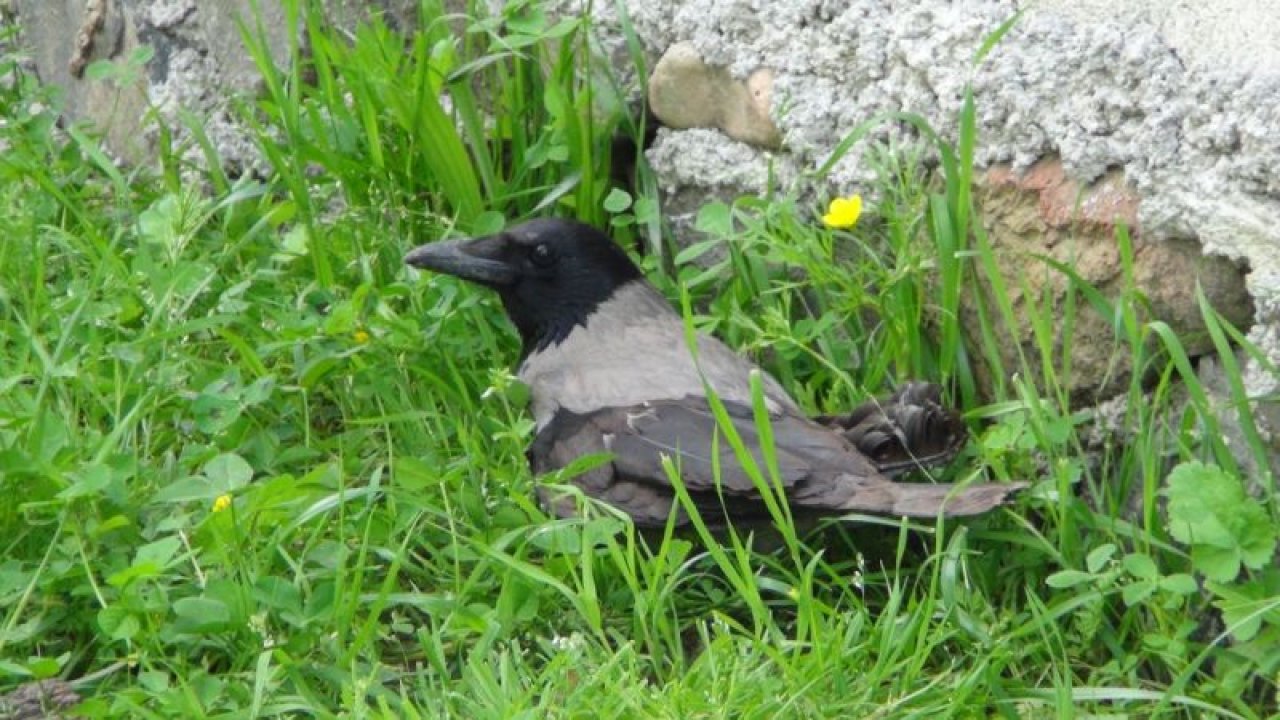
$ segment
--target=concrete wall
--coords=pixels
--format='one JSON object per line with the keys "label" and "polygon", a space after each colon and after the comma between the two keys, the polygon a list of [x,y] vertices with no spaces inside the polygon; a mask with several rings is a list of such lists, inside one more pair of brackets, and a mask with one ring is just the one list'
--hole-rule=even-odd
{"label": "concrete wall", "polygon": [[[291,41],[305,43],[297,27],[289,26],[283,2],[270,0],[5,0],[16,12],[25,44],[43,81],[63,88],[63,104],[70,117],[94,120],[106,133],[109,147],[120,157],[134,162],[150,157],[157,134],[147,115],[155,111],[183,136],[179,111],[185,109],[204,119],[206,133],[232,174],[265,170],[264,161],[228,108],[235,94],[253,94],[260,88],[256,65],[242,42],[241,21],[247,22],[253,33],[263,33],[278,65],[287,59]],[[324,0],[324,11],[335,23],[351,27],[371,10],[382,12],[392,26],[409,24],[416,16],[416,0]],[[124,63],[143,45],[151,49],[152,57],[135,83],[94,81],[84,75],[88,64],[104,59]],[[252,19],[255,5],[259,11],[260,25]],[[191,149],[191,159],[199,163],[198,150]]]}
{"label": "concrete wall", "polygon": [[[822,162],[839,140],[861,122],[881,111],[904,110],[924,115],[944,136],[955,138],[965,83],[973,83],[979,116],[979,164],[1015,181],[1044,162],[1059,163],[1066,186],[1085,192],[1106,178],[1120,178],[1121,206],[1134,208],[1113,218],[1135,224],[1141,237],[1153,244],[1170,237],[1197,241],[1205,252],[1238,261],[1253,305],[1250,337],[1280,363],[1280,4],[1269,0],[1233,0],[1211,3],[1164,0],[992,0],[893,2],[878,0],[648,0],[629,4],[632,23],[654,59],[681,42],[691,45],[709,66],[721,66],[740,81],[765,68],[773,71],[771,115],[782,136],[782,152],[750,148],[718,131],[663,131],[650,156],[673,199],[741,189],[760,190],[770,166],[784,179]],[[856,150],[836,166],[829,189],[847,192],[865,186],[872,173]],[[973,60],[985,37],[1021,9],[1026,13],[978,67]],[[605,47],[617,48],[615,8],[597,4]],[[1034,183],[1026,189],[1041,206],[1048,228],[1061,208]],[[1254,366],[1252,376],[1256,391],[1274,388],[1277,382]]]}

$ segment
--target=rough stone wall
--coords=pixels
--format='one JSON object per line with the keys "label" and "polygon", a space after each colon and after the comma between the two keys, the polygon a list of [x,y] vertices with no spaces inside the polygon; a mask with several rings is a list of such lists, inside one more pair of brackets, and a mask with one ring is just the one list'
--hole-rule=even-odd
{"label": "rough stone wall", "polygon": [[[945,137],[955,138],[965,83],[971,83],[976,96],[979,134],[978,164],[1004,175],[1022,173],[1041,160],[1058,159],[1068,179],[1081,188],[1117,172],[1137,201],[1135,228],[1145,239],[1181,238],[1199,242],[1205,252],[1241,262],[1254,316],[1250,337],[1280,363],[1280,55],[1280,4],[1260,0],[1202,4],[1156,0],[1052,0],[1036,3],[1001,0],[886,2],[879,0],[648,0],[628,5],[632,24],[654,59],[678,43],[690,43],[708,65],[723,66],[740,81],[764,67],[773,71],[772,117],[782,135],[782,153],[753,149],[710,131],[662,132],[649,157],[672,197],[761,188],[770,164],[784,178],[821,163],[846,133],[878,112],[901,110],[922,114]],[[873,176],[856,148],[834,168],[829,189],[848,192],[865,185]],[[973,61],[986,36],[1025,6],[1026,12],[979,66]],[[604,47],[617,50],[615,8],[598,9]],[[1256,392],[1274,388],[1277,380],[1254,366],[1250,373]]]}
{"label": "rough stone wall", "polygon": [[[878,111],[902,110],[924,114],[944,136],[954,136],[964,85],[972,81],[978,101],[981,140],[980,165],[1009,162],[1021,170],[1047,155],[1058,154],[1072,178],[1085,184],[1119,167],[1143,197],[1140,216],[1146,228],[1157,233],[1189,233],[1244,203],[1247,211],[1274,218],[1280,194],[1280,64],[1264,65],[1245,49],[1242,64],[1191,65],[1202,56],[1179,52],[1155,26],[1130,17],[1128,23],[1096,16],[1090,22],[1040,6],[1027,13],[977,69],[973,56],[987,35],[1020,9],[1010,0],[892,3],[878,1],[652,0],[630,5],[633,24],[655,58],[680,41],[692,43],[708,64],[726,66],[738,78],[764,66],[776,72],[773,109],[790,160],[807,167],[821,161],[844,134]],[[836,168],[833,181],[850,185],[870,178],[855,152]],[[1280,48],[1280,5],[1254,2],[1267,13],[1253,22],[1272,29],[1272,42]],[[713,166],[704,172],[711,181],[719,169]],[[1071,7],[1071,0],[1046,4]]]}
{"label": "rough stone wall", "polygon": [[[155,111],[174,131],[180,143],[186,136],[179,114],[184,109],[205,120],[204,132],[232,174],[264,171],[264,162],[229,107],[236,94],[254,94],[260,90],[260,74],[242,39],[241,22],[253,32],[263,32],[277,66],[287,59],[291,42],[306,42],[287,21],[285,6],[278,0],[219,0],[211,3],[194,0],[9,0],[15,7],[26,49],[31,53],[41,81],[62,87],[64,108],[71,118],[93,120],[106,134],[109,148],[126,161],[140,161],[154,152],[155,124],[148,121],[148,114]],[[331,21],[350,28],[370,12],[382,12],[392,25],[408,25],[416,16],[417,3],[412,0],[325,0],[324,9]],[[140,46],[148,46],[154,54],[137,81],[126,85],[89,78],[85,71],[92,62],[105,59],[125,63]],[[191,160],[199,162],[198,149],[190,147]]]}

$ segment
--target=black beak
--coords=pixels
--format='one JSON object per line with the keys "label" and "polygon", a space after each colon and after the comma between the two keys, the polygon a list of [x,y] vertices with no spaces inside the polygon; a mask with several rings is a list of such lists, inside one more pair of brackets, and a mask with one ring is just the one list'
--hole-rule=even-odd
{"label": "black beak", "polygon": [[431,270],[492,287],[511,284],[517,279],[516,269],[499,257],[504,244],[495,238],[485,237],[474,239],[466,239],[436,242],[420,246],[409,252],[404,259],[406,263],[416,268]]}

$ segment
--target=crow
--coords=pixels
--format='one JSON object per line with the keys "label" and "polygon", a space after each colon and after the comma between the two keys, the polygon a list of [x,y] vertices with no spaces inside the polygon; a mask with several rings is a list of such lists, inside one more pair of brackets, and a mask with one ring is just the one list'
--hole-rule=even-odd
{"label": "crow", "polygon": [[[888,398],[868,402],[845,416],[809,418],[775,379],[713,337],[697,334],[693,349],[687,344],[684,321],[618,245],[595,227],[564,219],[535,219],[487,237],[433,242],[411,250],[404,261],[414,267],[452,275],[496,291],[523,344],[517,375],[529,388],[536,433],[527,455],[535,475],[562,469],[582,456],[600,454],[609,459],[570,480],[586,495],[627,513],[639,528],[661,527],[675,511],[677,526],[689,521],[662,461],[669,457],[696,508],[709,525],[758,523],[769,519],[767,504],[716,419],[707,389],[721,401],[729,422],[761,469],[767,467],[752,402],[751,377],[758,373],[777,465],[777,480],[795,516],[814,517],[860,512],[919,517],[976,515],[998,507],[1025,483],[954,485],[895,482],[889,478],[906,470],[949,460],[968,437],[958,414],[941,407],[937,385],[910,382]],[[579,513],[573,495],[556,495],[544,486],[538,490],[543,505],[560,518]]]}

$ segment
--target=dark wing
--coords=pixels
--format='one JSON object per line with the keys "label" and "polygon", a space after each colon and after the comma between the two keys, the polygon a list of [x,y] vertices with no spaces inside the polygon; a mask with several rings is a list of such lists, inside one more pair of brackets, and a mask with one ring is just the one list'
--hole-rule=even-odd
{"label": "dark wing", "polygon": [[[765,508],[757,489],[703,398],[688,398],[621,408],[608,408],[582,415],[561,411],[539,434],[530,452],[534,471],[540,473],[561,468],[585,454],[610,452],[614,461],[578,475],[572,482],[589,495],[629,512],[638,524],[663,523],[675,503],[673,489],[662,463],[666,456],[677,469],[695,505],[739,518],[765,515]],[[852,448],[841,436],[807,419],[783,415],[770,420],[779,481],[793,506],[837,509],[865,483],[887,483],[869,460]],[[726,402],[729,421],[763,473],[769,478],[761,442],[750,407]],[[551,502],[557,515],[573,514],[571,499]]]}
{"label": "dark wing", "polygon": [[[668,477],[662,466],[663,456],[669,457],[678,470],[687,489],[692,493],[717,490],[717,470],[719,487],[725,495],[752,496],[758,493],[754,482],[739,460],[728,437],[719,426],[707,402],[701,398],[688,398],[680,401],[657,401],[638,407],[613,411],[606,422],[609,435],[606,444],[615,456],[614,465],[620,475],[669,486]],[[751,409],[735,403],[726,403],[725,407],[732,426],[762,472],[767,468]],[[789,490],[810,474],[811,465],[791,443],[775,440],[775,455],[781,484]]]}
{"label": "dark wing", "polygon": [[[611,460],[573,476],[569,481],[581,489],[585,495],[604,502],[630,515],[638,526],[659,526],[665,523],[675,503],[674,493],[667,487],[644,483],[618,476]],[[556,415],[555,419],[539,432],[527,453],[533,472],[539,475],[564,468],[583,456],[611,452],[605,445],[605,431],[600,422],[607,419],[607,413],[578,414],[562,411]],[[579,514],[573,497],[558,494],[541,484],[537,491],[545,507],[557,517],[571,517]]]}

